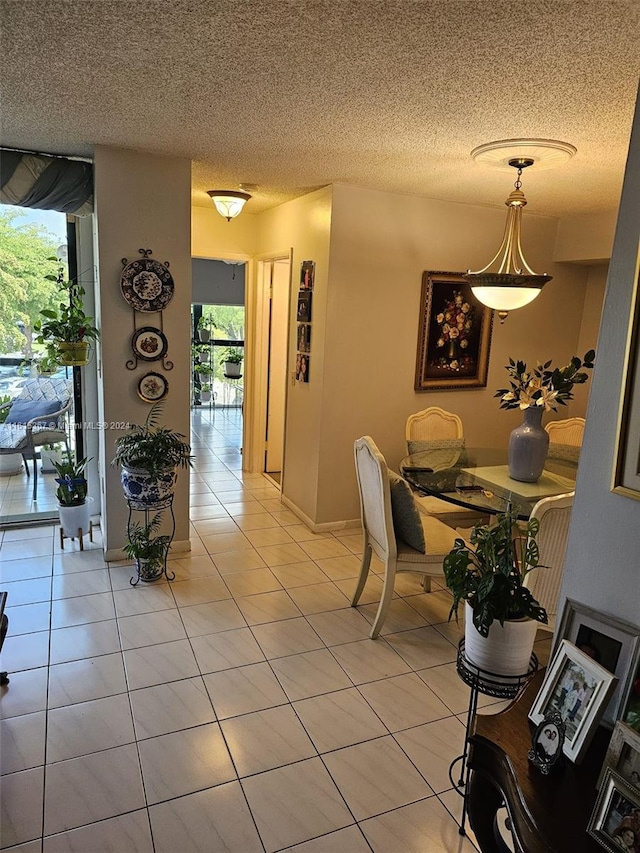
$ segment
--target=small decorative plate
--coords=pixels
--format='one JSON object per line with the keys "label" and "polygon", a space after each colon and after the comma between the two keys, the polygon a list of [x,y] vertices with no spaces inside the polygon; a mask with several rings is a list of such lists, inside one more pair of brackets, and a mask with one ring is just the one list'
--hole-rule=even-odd
{"label": "small decorative plate", "polygon": [[162,359],[166,353],[168,348],[168,343],[166,338],[162,331],[154,327],[142,327],[134,333],[131,343],[134,355],[139,359],[146,361],[156,361]]}
{"label": "small decorative plate", "polygon": [[153,403],[164,398],[168,392],[168,382],[164,376],[156,372],[149,372],[140,379],[137,390],[139,397],[146,402]]}
{"label": "small decorative plate", "polygon": [[174,284],[172,276],[167,266],[151,258],[145,257],[141,259],[132,261],[126,265],[121,275],[121,289],[123,297],[135,310],[142,312],[155,312],[163,310],[173,297],[174,293]]}

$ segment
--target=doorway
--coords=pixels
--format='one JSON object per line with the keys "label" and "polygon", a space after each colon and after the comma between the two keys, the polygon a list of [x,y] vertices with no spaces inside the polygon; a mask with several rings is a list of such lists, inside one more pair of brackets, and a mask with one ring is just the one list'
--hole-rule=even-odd
{"label": "doorway", "polygon": [[266,419],[264,471],[278,486],[282,486],[285,424],[289,314],[290,272],[290,257],[282,257],[263,262],[263,279],[265,287],[269,294],[268,309],[267,383],[266,394]]}

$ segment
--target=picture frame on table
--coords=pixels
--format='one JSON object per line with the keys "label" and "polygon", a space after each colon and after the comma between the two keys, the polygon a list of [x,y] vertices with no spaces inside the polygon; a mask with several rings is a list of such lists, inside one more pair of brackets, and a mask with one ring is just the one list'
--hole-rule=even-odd
{"label": "picture frame on table", "polygon": [[640,734],[619,720],[615,725],[613,732],[597,783],[598,790],[602,786],[607,769],[611,768],[629,784],[636,788],[640,788]]}
{"label": "picture frame on table", "polygon": [[556,710],[545,716],[542,721],[536,728],[532,740],[532,747],[528,754],[529,760],[545,775],[549,774],[553,768],[562,757],[565,732],[565,725],[560,715]]}
{"label": "picture frame on table", "polygon": [[[640,500],[640,312],[640,272],[637,273],[632,299],[631,320],[628,328],[623,371],[624,377],[618,423],[612,491],[635,500]],[[640,269],[640,260],[636,264],[636,269]]]}
{"label": "picture frame on table", "polygon": [[558,712],[565,726],[564,755],[574,763],[579,763],[585,753],[594,734],[605,707],[617,681],[616,677],[568,640],[563,638],[547,670],[543,683],[533,703],[528,716],[536,726],[553,712]]}
{"label": "picture frame on table", "polygon": [[632,786],[613,770],[608,767],[586,831],[609,853],[623,853],[627,851],[638,851],[640,843],[640,791]]}
{"label": "picture frame on table", "polygon": [[478,301],[461,273],[424,271],[422,281],[415,379],[415,391],[462,389],[486,386],[493,319],[493,311]]}
{"label": "picture frame on table", "polygon": [[628,705],[640,663],[640,628],[594,609],[572,599],[566,599],[559,622],[553,654],[562,639],[567,639],[616,676],[618,680],[602,718],[604,723],[613,726],[616,720],[623,718],[624,710]]}

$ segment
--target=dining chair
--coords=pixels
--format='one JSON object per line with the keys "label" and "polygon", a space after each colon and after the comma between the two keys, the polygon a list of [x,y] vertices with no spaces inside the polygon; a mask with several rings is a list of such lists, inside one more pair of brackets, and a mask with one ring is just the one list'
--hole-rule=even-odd
{"label": "dining chair", "polygon": [[557,605],[562,579],[568,534],[575,491],[543,499],[535,503],[529,519],[539,519],[539,528],[536,540],[539,550],[539,568],[527,575],[524,585],[529,588],[532,594],[547,611],[549,619],[547,625],[539,625],[553,632],[557,613]]}
{"label": "dining chair", "polygon": [[[430,407],[408,417],[405,426],[405,435],[407,443],[407,449],[409,454],[432,447],[434,442],[450,441],[458,442],[464,439],[462,419],[457,415],[437,407]],[[425,442],[427,446],[420,446]]]}
{"label": "dining chair", "polygon": [[425,577],[424,589],[429,592],[431,577],[444,578],[442,563],[444,558],[455,545],[456,531],[434,518],[419,512],[409,485],[403,478],[388,469],[384,458],[371,437],[365,435],[354,442],[355,466],[361,505],[361,516],[363,532],[363,554],[359,577],[351,603],[355,608],[367,582],[372,554],[376,555],[384,564],[383,592],[370,634],[372,640],[378,636],[390,607],[396,574],[400,572],[417,572]]}
{"label": "dining chair", "polygon": [[8,408],[8,413],[4,423],[0,424],[0,455],[21,454],[24,461],[27,476],[29,476],[28,459],[33,459],[33,500],[37,501],[37,449],[43,445],[64,442],[68,452],[69,446],[66,425],[66,417],[72,403],[71,381],[66,379],[39,378],[27,380],[21,388],[19,395],[9,403],[2,404],[1,409]]}
{"label": "dining chair", "polygon": [[580,417],[567,418],[569,419],[552,421],[548,423],[544,427],[548,434],[550,444],[559,444],[567,446],[578,447],[582,446],[585,423],[585,419]]}

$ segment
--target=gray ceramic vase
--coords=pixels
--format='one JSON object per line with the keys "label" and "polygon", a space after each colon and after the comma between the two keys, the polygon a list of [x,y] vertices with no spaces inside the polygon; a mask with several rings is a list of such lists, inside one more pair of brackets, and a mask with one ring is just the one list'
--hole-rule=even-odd
{"label": "gray ceramic vase", "polygon": [[509,475],[512,479],[523,482],[536,482],[542,474],[547,456],[549,444],[549,437],[541,422],[544,411],[541,407],[529,407],[523,411],[524,417],[523,423],[514,429],[510,435],[508,451],[508,459]]}

